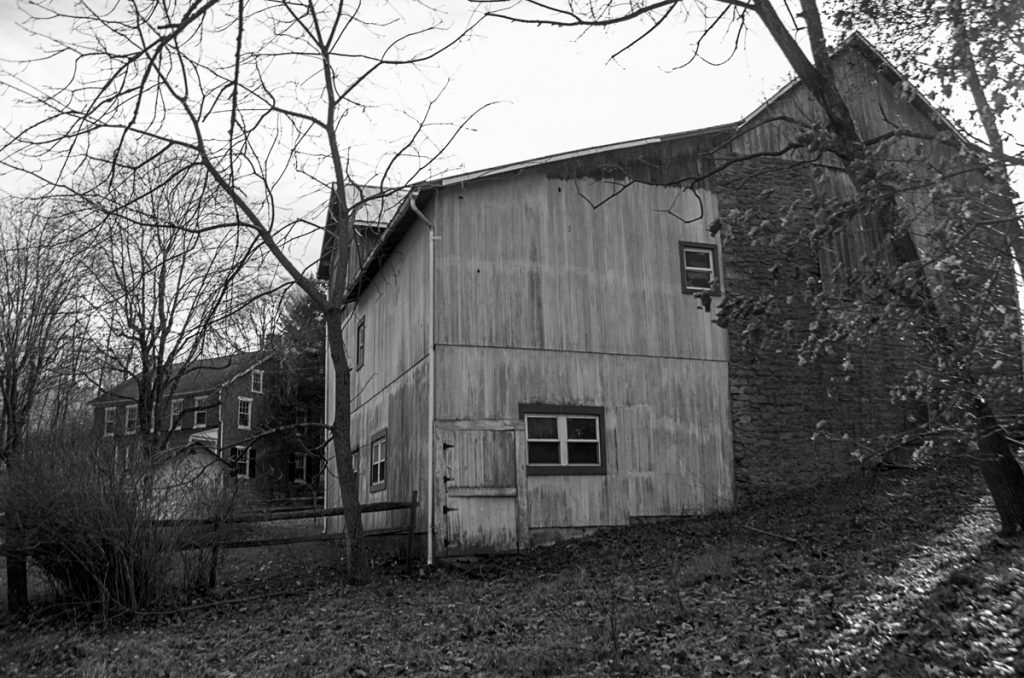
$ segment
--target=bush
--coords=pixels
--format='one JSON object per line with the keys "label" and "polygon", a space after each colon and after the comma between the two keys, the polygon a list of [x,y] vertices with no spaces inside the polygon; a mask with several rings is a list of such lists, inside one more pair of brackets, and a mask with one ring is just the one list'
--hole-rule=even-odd
{"label": "bush", "polygon": [[[36,441],[12,464],[8,486],[6,507],[8,519],[13,521],[30,562],[46,575],[66,601],[97,604],[105,614],[173,605],[181,594],[204,583],[210,557],[200,548],[181,553],[181,547],[202,545],[204,528],[193,526],[160,526],[153,519],[168,516],[169,492],[153,491],[151,465],[137,463],[128,468],[109,442],[67,437]],[[174,514],[181,510],[181,493],[174,494]],[[194,496],[208,501],[210,493],[205,489]],[[201,511],[190,510],[188,515],[195,516]]]}

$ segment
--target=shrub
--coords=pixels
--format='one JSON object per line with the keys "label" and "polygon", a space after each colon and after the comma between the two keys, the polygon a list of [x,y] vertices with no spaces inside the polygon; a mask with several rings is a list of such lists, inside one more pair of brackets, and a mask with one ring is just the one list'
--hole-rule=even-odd
{"label": "shrub", "polygon": [[[7,492],[7,516],[19,529],[19,537],[31,563],[47,576],[66,601],[98,604],[104,614],[172,605],[182,592],[202,584],[205,569],[195,561],[207,561],[202,550],[179,553],[184,545],[202,545],[203,528],[185,525],[170,527],[158,525],[153,519],[170,516],[166,503],[174,496],[174,514],[181,510],[182,494],[153,490],[153,469],[151,464],[137,463],[129,467],[109,442],[67,437],[34,441],[12,465]],[[208,487],[194,494],[194,501],[209,501]],[[202,513],[198,508],[188,510],[189,517]]]}

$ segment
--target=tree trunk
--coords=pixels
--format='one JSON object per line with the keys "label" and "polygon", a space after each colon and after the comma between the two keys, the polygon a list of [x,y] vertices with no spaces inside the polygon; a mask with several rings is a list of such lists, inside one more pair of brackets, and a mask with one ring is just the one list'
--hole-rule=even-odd
{"label": "tree trunk", "polygon": [[1016,458],[1005,431],[998,422],[988,403],[978,397],[973,403],[976,419],[981,470],[1001,521],[1000,535],[1008,536],[1024,531],[1024,472]]}
{"label": "tree trunk", "polygon": [[349,583],[362,586],[369,581],[369,557],[363,530],[358,493],[357,477],[351,463],[350,449],[350,423],[349,370],[344,348],[341,325],[341,311],[326,314],[328,341],[335,373],[334,407],[334,421],[330,423],[342,507],[345,511],[344,518],[346,537],[347,574]]}

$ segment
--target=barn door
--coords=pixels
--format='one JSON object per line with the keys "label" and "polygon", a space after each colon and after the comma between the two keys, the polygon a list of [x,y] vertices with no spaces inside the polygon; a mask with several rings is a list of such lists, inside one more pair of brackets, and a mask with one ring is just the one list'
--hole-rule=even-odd
{"label": "barn door", "polygon": [[443,554],[448,556],[490,552],[515,552],[518,548],[519,520],[515,431],[508,426],[503,430],[492,430],[443,428],[439,427],[439,484],[443,501],[440,511],[439,534]]}

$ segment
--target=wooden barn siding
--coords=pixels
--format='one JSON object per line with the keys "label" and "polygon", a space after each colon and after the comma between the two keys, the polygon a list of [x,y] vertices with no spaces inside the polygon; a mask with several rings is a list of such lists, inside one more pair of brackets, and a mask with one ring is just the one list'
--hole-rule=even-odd
{"label": "wooden barn siding", "polygon": [[[424,228],[413,228],[361,296],[345,326],[345,341],[351,372],[352,425],[350,446],[342,456],[348,460],[351,450],[359,446],[360,502],[407,501],[414,489],[419,491],[422,504],[426,495],[424,462],[427,443],[427,405],[428,393],[427,362],[429,287],[426,283],[428,267],[428,231]],[[385,490],[369,493],[369,445],[374,435],[386,427],[388,443],[387,481]],[[367,514],[363,519],[365,529],[371,529],[406,524],[405,512]],[[337,469],[332,456],[328,461],[327,492],[328,506],[341,505],[337,485]],[[357,324],[366,317],[366,341],[363,367],[355,369]],[[418,529],[426,530],[426,511],[420,510],[417,517]],[[342,518],[329,519],[329,530],[342,530]],[[328,398],[333,383],[328,369]]]}
{"label": "wooden barn siding", "polygon": [[[536,172],[492,182],[480,181],[460,189],[451,186],[437,202],[437,225],[442,238],[437,244],[437,344],[507,347],[726,360],[725,336],[691,296],[682,294],[678,241],[718,244],[706,230],[718,213],[714,195],[700,189],[700,198],[679,188],[634,184],[620,191],[611,181],[550,179]],[[612,197],[598,209],[590,204]]]}
{"label": "wooden barn siding", "polygon": [[[627,523],[630,516],[658,516],[713,511],[732,506],[732,457],[727,396],[728,366],[725,361],[698,360],[539,350],[515,350],[488,347],[440,346],[437,353],[437,419],[472,421],[482,428],[488,421],[500,426],[517,419],[519,403],[542,403],[601,406],[606,410],[604,451],[608,459],[607,476],[531,476],[527,478],[529,527],[592,526]],[[475,458],[464,466],[481,482],[509,478],[507,445],[486,445],[483,436],[473,448],[464,448]],[[441,442],[462,443],[439,426]]]}

